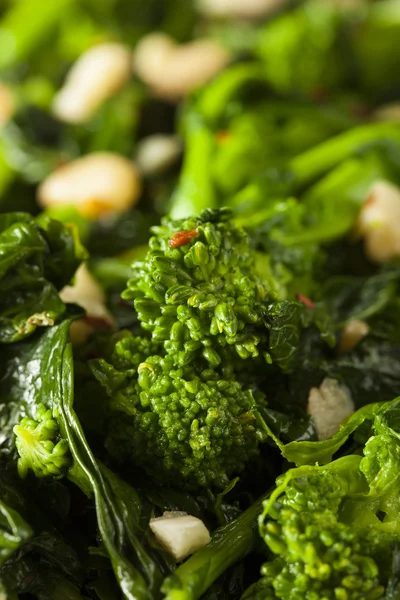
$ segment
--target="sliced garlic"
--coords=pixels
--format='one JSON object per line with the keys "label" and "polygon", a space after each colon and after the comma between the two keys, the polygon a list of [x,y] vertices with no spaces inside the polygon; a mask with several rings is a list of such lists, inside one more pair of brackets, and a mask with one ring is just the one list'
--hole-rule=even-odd
{"label": "sliced garlic", "polygon": [[399,122],[400,120],[400,102],[395,102],[381,106],[374,111],[373,115],[376,120],[382,121],[386,121]]}
{"label": "sliced garlic", "polygon": [[362,339],[368,335],[369,331],[369,327],[367,323],[363,321],[354,319],[347,322],[343,330],[339,344],[338,351],[341,355],[352,351],[358,344]]}
{"label": "sliced garlic", "polygon": [[154,134],[143,139],[138,143],[136,155],[136,162],[140,170],[144,175],[149,177],[160,174],[168,170],[178,159],[182,151],[182,144],[177,136],[172,135]]}
{"label": "sliced garlic", "polygon": [[288,0],[198,0],[197,4],[200,12],[206,16],[212,18],[233,18],[256,19],[261,18],[265,16],[287,3]]}
{"label": "sliced garlic", "polygon": [[12,117],[14,113],[15,109],[15,103],[14,96],[10,87],[0,81],[0,127],[9,121]]}
{"label": "sliced garlic", "polygon": [[377,181],[371,188],[366,200],[360,212],[356,228],[359,235],[365,239],[365,250],[367,255],[373,262],[382,263],[387,262],[400,255],[400,188],[387,181]]}
{"label": "sliced garlic", "polygon": [[180,45],[176,44],[173,39],[162,33],[153,33],[143,38],[137,46],[133,58],[134,71],[158,96],[172,100],[177,100],[211,79],[229,63],[229,56],[226,50],[216,41],[203,39]]}
{"label": "sliced garlic", "polygon": [[329,439],[339,430],[343,421],[353,413],[355,408],[348,389],[336,380],[331,378],[325,378],[319,387],[314,387],[310,389],[308,400],[308,413],[312,416],[317,434],[319,440]]}
{"label": "sliced garlic", "polygon": [[202,521],[195,517],[179,511],[164,512],[162,517],[151,519],[149,525],[156,538],[159,542],[174,558],[178,562],[180,562],[200,548],[206,545],[210,542],[211,538],[208,530]]}
{"label": "sliced garlic", "polygon": [[116,93],[129,79],[132,73],[131,60],[131,51],[126,47],[117,43],[106,43],[94,46],[87,51],[78,59],[69,72],[64,85],[55,97],[53,104],[53,113],[61,120],[72,123],[79,123],[87,121],[94,115],[103,102]]}
{"label": "sliced garlic", "polygon": [[80,343],[86,340],[89,335],[93,332],[94,328],[90,321],[90,319],[105,323],[110,328],[115,328],[115,322],[113,317],[106,306],[106,299],[103,290],[90,273],[86,265],[82,264],[76,272],[73,284],[65,287],[61,290],[60,296],[64,303],[73,303],[82,307],[86,312],[88,319],[82,319],[72,322],[70,330],[70,337],[74,343]]}
{"label": "sliced garlic", "polygon": [[104,152],[91,154],[70,162],[60,167],[50,174],[38,188],[38,203],[44,208],[65,205],[74,205],[80,213],[88,218],[97,218],[105,214],[120,213],[124,212],[137,203],[140,194],[141,186],[139,174],[137,169],[131,161],[120,155]]}

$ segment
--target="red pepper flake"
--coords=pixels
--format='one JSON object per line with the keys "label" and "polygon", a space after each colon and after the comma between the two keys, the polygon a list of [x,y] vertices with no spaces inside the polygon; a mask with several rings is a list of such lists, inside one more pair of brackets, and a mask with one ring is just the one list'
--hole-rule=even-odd
{"label": "red pepper flake", "polygon": [[375,196],[374,192],[371,192],[368,196],[364,202],[363,206],[365,207],[370,206],[375,203]]}
{"label": "red pepper flake", "polygon": [[312,99],[316,102],[322,102],[326,101],[329,97],[329,93],[327,89],[322,87],[315,87],[310,91],[310,95]]}
{"label": "red pepper flake", "polygon": [[92,327],[97,330],[102,331],[108,331],[112,329],[112,325],[107,321],[104,318],[92,316],[86,316],[82,318],[84,322]]}
{"label": "red pepper flake", "polygon": [[365,105],[360,103],[356,103],[350,109],[352,114],[357,118],[359,118],[365,120],[369,120],[371,117],[371,112],[369,108]]}
{"label": "red pepper flake", "polygon": [[130,302],[125,300],[120,297],[119,296],[117,302],[118,306],[125,307],[130,307],[131,309],[131,304]]}
{"label": "red pepper flake", "polygon": [[227,130],[221,130],[217,132],[216,131],[215,137],[218,144],[222,144],[228,142],[231,137],[231,133]]}
{"label": "red pepper flake", "polygon": [[185,230],[175,233],[170,239],[168,243],[170,248],[176,248],[180,246],[188,244],[192,239],[199,236],[197,229],[190,230]]}
{"label": "red pepper flake", "polygon": [[315,303],[307,297],[300,293],[299,292],[296,296],[297,300],[302,303],[308,308],[313,311],[315,307]]}
{"label": "red pepper flake", "polygon": [[104,358],[104,355],[103,355],[98,352],[90,351],[92,352],[88,352],[86,357],[88,361],[89,360]]}

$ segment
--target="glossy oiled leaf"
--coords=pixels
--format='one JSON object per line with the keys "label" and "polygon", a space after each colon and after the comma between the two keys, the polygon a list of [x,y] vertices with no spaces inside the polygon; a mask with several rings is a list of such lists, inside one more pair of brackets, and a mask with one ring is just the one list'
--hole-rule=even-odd
{"label": "glossy oiled leaf", "polygon": [[347,440],[351,434],[359,428],[364,422],[369,421],[372,423],[382,404],[371,404],[362,408],[353,415],[340,429],[337,434],[327,440],[315,441],[294,441],[282,447],[282,455],[289,461],[294,463],[298,466],[320,464],[325,464],[332,460],[332,457]]}
{"label": "glossy oiled leaf", "polygon": [[85,253],[73,229],[46,218],[36,220],[25,213],[1,214],[0,226],[0,342],[7,343],[17,341],[31,334],[38,327],[50,327],[65,314],[65,306],[57,292],[70,281]]}
{"label": "glossy oiled leaf", "polygon": [[268,315],[270,323],[269,351],[274,362],[278,364],[281,368],[287,368],[298,349],[300,339],[301,325],[304,320],[304,311],[302,305],[299,303],[285,301],[271,306]]}
{"label": "glossy oiled leaf", "polygon": [[154,597],[153,592],[158,588],[159,576],[157,568],[139,540],[137,524],[142,506],[133,489],[100,464],[93,455],[83,432],[81,425],[73,407],[73,371],[72,350],[68,340],[69,320],[60,324],[39,333],[22,342],[1,348],[4,374],[0,384],[0,415],[2,419],[3,446],[9,445],[12,427],[24,415],[36,418],[38,406],[42,403],[52,410],[58,422],[62,438],[68,441],[73,463],[67,476],[86,493],[94,497],[99,531],[110,558],[116,577],[127,600],[147,600]]}
{"label": "glossy oiled leaf", "polygon": [[400,269],[391,268],[369,277],[345,276],[338,276],[329,280],[323,287],[322,293],[324,305],[338,327],[350,319],[366,320],[383,309],[396,294],[399,287],[400,275]]}
{"label": "glossy oiled leaf", "polygon": [[0,567],[32,536],[33,532],[31,528],[21,516],[18,512],[10,507],[0,499]]}
{"label": "glossy oiled leaf", "polygon": [[[54,591],[50,581],[57,581],[62,590],[65,582],[65,589],[75,590],[76,595],[83,581],[83,566],[77,553],[58,529],[57,521],[54,517],[55,512],[52,503],[62,500],[56,493],[53,485],[40,485],[34,478],[23,481],[17,476],[10,455],[0,460],[0,522],[0,583],[7,592],[7,598],[14,598],[13,594],[26,593],[37,594],[38,600],[47,600]],[[64,501],[67,491],[64,485]],[[71,595],[71,600],[79,597]]]}

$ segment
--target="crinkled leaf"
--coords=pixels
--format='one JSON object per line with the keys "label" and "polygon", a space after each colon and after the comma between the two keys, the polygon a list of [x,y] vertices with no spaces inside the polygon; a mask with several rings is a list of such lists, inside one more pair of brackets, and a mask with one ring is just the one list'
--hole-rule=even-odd
{"label": "crinkled leaf", "polygon": [[64,315],[66,309],[58,294],[58,290],[68,283],[82,260],[85,256],[85,252],[73,230],[55,221],[42,218],[38,220],[24,213],[1,214],[0,223],[0,288],[1,292],[0,311],[0,342],[7,343],[23,339],[35,331],[37,327],[50,327]]}
{"label": "crinkled leaf", "polygon": [[282,447],[282,454],[288,461],[293,462],[298,466],[307,465],[312,465],[316,463],[322,464],[326,464],[331,461],[333,456],[343,445],[352,434],[366,422],[373,422],[383,405],[379,403],[370,404],[360,409],[350,417],[347,421],[334,436],[326,440],[316,441],[294,441]]}
{"label": "crinkled leaf", "polygon": [[[115,475],[103,469],[93,455],[88,444],[73,406],[73,373],[72,350],[68,340],[69,320],[23,342],[10,346],[8,350],[6,369],[8,376],[3,379],[0,389],[8,390],[3,412],[10,417],[7,425],[8,431],[17,414],[23,411],[34,418],[35,409],[40,401],[52,409],[58,421],[62,438],[68,441],[73,461],[68,477],[85,492],[94,496],[99,530],[110,557],[117,579],[126,598],[130,600],[146,599],[153,597],[152,586],[156,587],[157,569],[139,541],[135,530],[136,516],[141,506],[134,502],[135,492]],[[13,407],[11,413],[7,403]]]}
{"label": "crinkled leaf", "polygon": [[399,287],[400,269],[388,269],[370,277],[344,276],[338,276],[329,280],[323,287],[322,291],[324,307],[331,316],[337,327],[342,326],[347,320],[354,319],[364,320],[369,318],[382,310],[395,295]]}

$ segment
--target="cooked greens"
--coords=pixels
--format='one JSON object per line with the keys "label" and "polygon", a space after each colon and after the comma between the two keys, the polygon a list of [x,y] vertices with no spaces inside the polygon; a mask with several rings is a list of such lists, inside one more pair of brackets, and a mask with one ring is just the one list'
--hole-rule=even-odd
{"label": "cooked greens", "polygon": [[[400,17],[398,0],[293,0],[260,1],[156,0],[72,1],[4,0],[0,14],[0,599],[7,600],[390,600],[400,599],[400,412],[400,126],[398,69]],[[176,524],[201,519],[202,541],[194,540],[195,553],[180,562],[150,522],[162,516],[170,537],[184,547],[186,531]]]}

